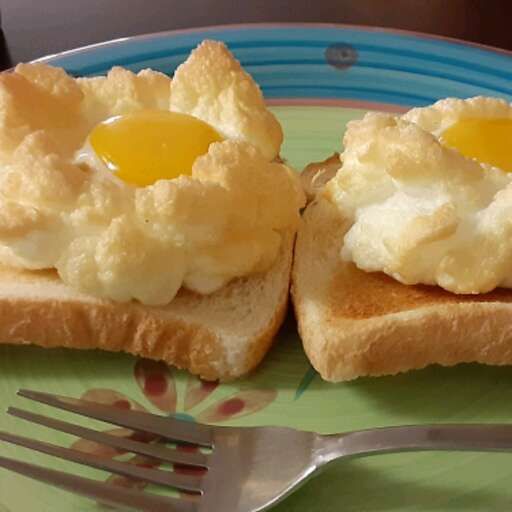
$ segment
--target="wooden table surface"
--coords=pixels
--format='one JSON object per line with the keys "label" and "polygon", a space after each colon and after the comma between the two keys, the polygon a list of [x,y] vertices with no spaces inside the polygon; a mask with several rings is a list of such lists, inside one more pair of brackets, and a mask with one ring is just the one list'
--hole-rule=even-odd
{"label": "wooden table surface", "polygon": [[512,0],[265,0],[2,0],[0,4],[3,34],[0,46],[0,66],[4,68],[21,61],[28,61],[41,56],[84,45],[120,37],[172,29],[234,23],[275,22],[323,22],[357,24],[405,29],[459,38],[512,50]]}

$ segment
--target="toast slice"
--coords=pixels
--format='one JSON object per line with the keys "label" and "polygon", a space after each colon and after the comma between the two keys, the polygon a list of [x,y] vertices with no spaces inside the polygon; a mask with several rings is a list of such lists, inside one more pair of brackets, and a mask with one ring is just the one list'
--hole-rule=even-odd
{"label": "toast slice", "polygon": [[233,280],[221,289],[209,295],[200,295],[182,289],[169,305],[158,307],[146,306],[136,302],[122,303],[92,297],[78,292],[64,285],[55,271],[22,271],[0,266],[0,342],[14,344],[34,344],[45,347],[67,347],[77,349],[99,349],[124,352],[165,362],[190,371],[207,380],[228,380],[247,373],[259,363],[267,351],[284,317],[287,307],[294,237],[293,232],[284,233],[279,256],[273,265],[267,272]]}
{"label": "toast slice", "polygon": [[378,376],[418,369],[434,363],[449,366],[464,362],[476,362],[497,365],[512,364],[512,290],[498,289],[490,293],[470,296],[453,294],[434,286],[410,286],[404,285],[382,273],[367,273],[356,268],[354,264],[342,261],[339,255],[348,225],[340,216],[336,208],[326,199],[319,196],[306,208],[297,237],[292,275],[292,296],[304,348],[311,362],[324,379],[334,382],[349,380],[362,376]]}

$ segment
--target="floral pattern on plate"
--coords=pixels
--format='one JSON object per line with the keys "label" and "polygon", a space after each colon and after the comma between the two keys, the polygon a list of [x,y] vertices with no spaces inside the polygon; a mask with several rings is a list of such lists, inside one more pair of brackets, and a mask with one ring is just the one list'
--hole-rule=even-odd
{"label": "floral pattern on plate", "polygon": [[[274,389],[257,389],[241,390],[225,398],[221,398],[204,407],[200,407],[219,387],[219,382],[207,382],[188,374],[183,398],[179,396],[174,370],[163,363],[140,358],[134,366],[134,378],[148,403],[144,405],[118,391],[103,388],[91,389],[85,392],[80,398],[127,410],[134,410],[152,412],[153,408],[160,412],[187,421],[197,421],[203,423],[220,424],[244,416],[255,414],[266,407],[275,400],[278,392]],[[145,467],[157,467],[161,465],[161,461],[137,455],[126,458],[126,452],[83,439],[72,443],[72,448],[106,458],[123,458],[129,463]],[[125,437],[142,442],[152,443],[160,441],[157,436],[124,428],[115,428],[105,431],[112,435]],[[111,475],[106,480],[112,484],[127,487],[145,488],[147,483],[115,475]],[[175,463],[173,470],[181,474],[202,472],[202,469],[192,469]],[[176,449],[190,451],[198,448],[179,444]],[[178,410],[178,403],[182,404],[182,409]]]}

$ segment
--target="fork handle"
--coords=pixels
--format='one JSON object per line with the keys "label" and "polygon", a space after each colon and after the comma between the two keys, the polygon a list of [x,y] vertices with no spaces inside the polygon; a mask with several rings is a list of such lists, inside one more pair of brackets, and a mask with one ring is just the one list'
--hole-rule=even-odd
{"label": "fork handle", "polygon": [[428,451],[435,450],[458,451],[476,451],[491,452],[512,451],[512,424],[440,424],[428,425],[389,427],[358,431],[348,433],[319,436],[316,451],[317,461],[320,465],[339,458],[362,456],[412,451]]}

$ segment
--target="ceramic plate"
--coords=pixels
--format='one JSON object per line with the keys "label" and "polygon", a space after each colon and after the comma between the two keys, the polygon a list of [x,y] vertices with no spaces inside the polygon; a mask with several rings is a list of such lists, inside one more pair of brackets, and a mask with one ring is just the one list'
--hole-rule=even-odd
{"label": "ceramic plate", "polygon": [[[370,379],[335,385],[321,381],[304,356],[293,319],[289,317],[264,363],[250,378],[224,385],[206,384],[185,373],[120,354],[1,346],[0,351],[0,392],[3,408],[11,404],[44,413],[49,409],[29,403],[15,396],[17,388],[23,387],[88,398],[219,425],[285,425],[326,433],[388,425],[435,422],[502,422],[511,421],[512,369],[467,365],[447,369],[436,366],[394,377]],[[332,25],[252,25],[173,32],[123,39],[52,56],[45,61],[64,67],[76,76],[103,74],[114,64],[137,70],[148,66],[170,74],[197,43],[206,38],[223,40],[261,86],[265,95],[284,127],[285,141],[282,153],[298,170],[309,161],[326,157],[340,146],[345,123],[369,110],[400,111],[412,106],[426,105],[446,96],[494,95],[512,100],[512,57],[505,52],[416,34]],[[383,456],[334,464],[275,509],[279,512],[390,511],[505,511],[512,507],[512,455],[490,454],[417,453]],[[98,504],[0,470],[0,512],[91,512],[101,509]],[[105,480],[108,475],[0,443],[0,454]],[[68,446],[77,444],[75,439],[24,423],[1,413],[0,428]],[[81,449],[94,452],[103,451],[93,444],[77,441]],[[106,425],[77,420],[103,429]]]}

